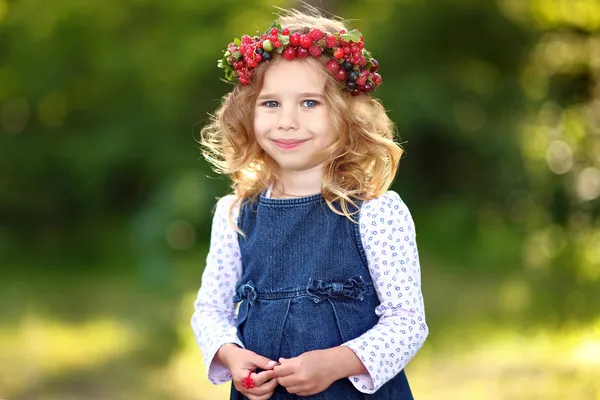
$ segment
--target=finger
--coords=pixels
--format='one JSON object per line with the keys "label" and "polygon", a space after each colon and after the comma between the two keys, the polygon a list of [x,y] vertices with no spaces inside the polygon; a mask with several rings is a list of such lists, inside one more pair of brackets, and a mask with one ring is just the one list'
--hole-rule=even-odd
{"label": "finger", "polygon": [[257,374],[251,374],[251,378],[253,378],[255,382],[256,387],[260,386],[264,383],[276,377],[275,372],[272,370],[267,370],[261,372]]}
{"label": "finger", "polygon": [[287,388],[294,386],[296,386],[300,383],[297,375],[293,374],[292,374],[285,377],[278,377],[277,380],[281,386],[283,386]]}
{"label": "finger", "polygon": [[304,392],[304,388],[300,385],[294,385],[296,386],[286,387],[287,392],[291,394],[297,394],[303,392]]}
{"label": "finger", "polygon": [[249,400],[266,400],[270,399],[273,394],[273,391],[263,395],[258,396],[250,395],[246,395],[246,398],[247,396]]}
{"label": "finger", "polygon": [[291,363],[287,362],[286,364],[282,363],[281,365],[274,367],[274,371],[277,377],[282,377],[287,376],[293,373],[294,373],[296,367],[294,363]]}
{"label": "finger", "polygon": [[258,355],[254,353],[250,360],[254,365],[261,369],[266,370],[272,370],[277,364],[277,362],[269,359],[263,356]]}
{"label": "finger", "polygon": [[262,385],[250,390],[248,390],[248,393],[258,396],[261,396],[266,394],[271,393],[274,391],[278,384],[277,380],[273,378],[273,380],[267,382]]}

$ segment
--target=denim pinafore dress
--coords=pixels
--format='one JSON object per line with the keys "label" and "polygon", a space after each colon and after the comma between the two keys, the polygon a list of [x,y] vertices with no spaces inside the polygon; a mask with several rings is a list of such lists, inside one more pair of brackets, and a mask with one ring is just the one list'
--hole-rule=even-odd
{"label": "denim pinafore dress", "polygon": [[[301,198],[275,199],[259,196],[257,200],[244,202],[240,208],[239,226],[246,236],[238,236],[243,268],[242,277],[237,287],[234,302],[240,302],[237,323],[238,334],[247,349],[276,361],[281,357],[292,358],[308,351],[335,347],[359,336],[374,326],[379,319],[373,310],[380,304],[368,271],[366,258],[360,237],[359,225],[335,213],[329,208],[321,194]],[[370,399],[385,400],[404,400],[413,399],[404,370],[373,394],[364,394],[357,390],[347,378],[336,381],[324,392],[301,399],[337,400]],[[281,400],[298,399],[297,395],[289,394],[284,387],[278,385],[271,399]],[[232,384],[231,399],[245,399]]]}

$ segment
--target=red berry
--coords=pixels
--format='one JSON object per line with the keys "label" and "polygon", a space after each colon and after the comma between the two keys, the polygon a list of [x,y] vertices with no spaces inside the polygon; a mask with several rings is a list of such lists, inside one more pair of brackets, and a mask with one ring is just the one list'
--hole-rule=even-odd
{"label": "red berry", "polygon": [[313,40],[309,35],[303,34],[302,34],[300,39],[300,43],[302,47],[308,49],[312,44]]}
{"label": "red berry", "polygon": [[329,48],[334,48],[337,44],[337,38],[333,35],[327,35],[326,40],[326,47]]}
{"label": "red berry", "polygon": [[317,57],[321,55],[323,51],[323,49],[317,46],[314,45],[310,47],[308,51],[309,51],[310,55],[314,57]]}
{"label": "red berry", "polygon": [[262,55],[257,53],[256,54],[255,52],[254,59],[256,62],[260,62],[262,59]]}
{"label": "red berry", "polygon": [[342,58],[344,55],[344,50],[342,48],[338,47],[333,52],[333,56],[338,59]]}
{"label": "red berry", "polygon": [[295,60],[296,54],[294,47],[290,46],[287,46],[283,52],[282,54],[285,59],[289,61]]}
{"label": "red berry", "polygon": [[317,29],[313,29],[310,33],[310,37],[314,40],[312,41],[317,41],[321,39],[324,35],[324,34],[321,30]]}
{"label": "red berry", "polygon": [[367,93],[371,92],[374,88],[373,84],[371,82],[367,81],[364,87],[363,91],[366,93]]}
{"label": "red berry", "polygon": [[239,78],[240,83],[244,84],[246,85],[250,83],[250,79],[244,76],[243,76]]}
{"label": "red berry", "polygon": [[296,55],[300,58],[305,58],[307,57],[309,53],[307,49],[303,47],[298,47],[296,51]]}
{"label": "red berry", "polygon": [[263,40],[267,40],[268,39],[268,35],[266,34],[264,34],[261,36]]}
{"label": "red berry", "polygon": [[276,48],[278,48],[282,47],[282,42],[278,40],[277,40],[273,42],[273,46]]}
{"label": "red berry", "polygon": [[367,81],[367,77],[365,76],[360,76],[356,81],[357,86],[363,86],[365,85]]}
{"label": "red berry", "polygon": [[367,65],[367,61],[366,57],[362,56],[359,59],[359,63],[360,67],[365,67]]}
{"label": "red berry", "polygon": [[343,29],[338,32],[341,34],[346,34],[347,32],[347,31]]}
{"label": "red berry", "polygon": [[378,70],[379,66],[379,64],[377,60],[371,57],[370,62],[373,64],[370,69],[370,72],[376,72]]}
{"label": "red berry", "polygon": [[246,44],[250,44],[254,41],[253,40],[250,36],[246,35],[245,34],[242,38],[241,42]]}
{"label": "red berry", "polygon": [[342,69],[338,70],[335,75],[338,80],[342,81],[346,79],[347,78],[347,74],[346,70]]}
{"label": "red berry", "polygon": [[269,36],[269,40],[272,42],[276,42],[274,41],[278,40],[278,36],[277,34],[273,34]]}
{"label": "red berry", "polygon": [[290,30],[288,28],[284,28],[281,33],[283,34],[281,35],[288,35],[290,34]]}
{"label": "red berry", "polygon": [[361,40],[361,42],[357,43],[357,45],[361,50],[364,49],[364,44]]}
{"label": "red berry", "polygon": [[233,66],[234,66],[234,69],[238,70],[244,66],[244,63],[241,61],[236,61]]}
{"label": "red berry", "polygon": [[380,85],[382,81],[382,77],[377,73],[373,73],[371,76],[371,80],[372,80],[374,85],[377,86],[379,86]]}
{"label": "red berry", "polygon": [[337,61],[332,59],[333,60],[329,60],[326,65],[327,69],[333,73],[335,73],[340,70],[340,65]]}
{"label": "red berry", "polygon": [[277,35],[278,33],[278,29],[274,27],[270,30],[270,34],[273,35]]}
{"label": "red berry", "polygon": [[353,89],[351,92],[352,97],[353,96],[357,96],[361,94],[362,93],[361,91],[357,89]]}
{"label": "red berry", "polygon": [[301,34],[297,32],[296,33],[292,33],[289,38],[290,40],[290,44],[295,47],[299,46],[300,44]]}
{"label": "red berry", "polygon": [[344,47],[344,53],[345,55],[349,55],[352,54],[352,51],[350,47],[349,46],[345,46],[347,47]]}
{"label": "red berry", "polygon": [[355,44],[353,44],[349,47],[351,47],[351,50],[353,54],[355,53],[359,53],[360,51],[359,47]]}
{"label": "red berry", "polygon": [[258,66],[258,62],[253,59],[249,59],[247,62],[248,66],[254,68]]}

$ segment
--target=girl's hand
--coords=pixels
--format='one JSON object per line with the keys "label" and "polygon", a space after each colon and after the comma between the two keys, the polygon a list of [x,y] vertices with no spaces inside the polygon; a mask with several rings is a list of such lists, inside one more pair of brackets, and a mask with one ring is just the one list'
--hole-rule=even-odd
{"label": "girl's hand", "polygon": [[331,353],[326,350],[315,350],[301,354],[300,356],[289,359],[279,358],[280,365],[275,367],[274,370],[278,383],[286,388],[287,392],[301,396],[307,396],[317,394],[327,389],[332,383],[341,378],[336,370],[336,361],[331,357]]}
{"label": "girl's hand", "polygon": [[263,371],[257,374],[253,373],[249,375],[255,384],[254,388],[250,389],[243,386],[242,380],[248,377],[248,370],[244,369],[239,369],[240,375],[231,370],[235,387],[238,391],[251,400],[266,400],[270,398],[278,384],[277,379],[275,379],[275,374],[273,370],[269,370]]}
{"label": "girl's hand", "polygon": [[[274,373],[273,368],[277,363],[253,352],[239,347],[235,345],[224,345],[218,352],[217,356],[224,365],[230,370],[233,380],[234,385],[238,391],[247,397],[251,400],[266,400],[271,397],[278,383]],[[257,369],[265,370],[257,374],[252,372],[249,377],[254,380],[255,385],[252,389],[244,387],[243,380],[248,377],[248,373]]]}

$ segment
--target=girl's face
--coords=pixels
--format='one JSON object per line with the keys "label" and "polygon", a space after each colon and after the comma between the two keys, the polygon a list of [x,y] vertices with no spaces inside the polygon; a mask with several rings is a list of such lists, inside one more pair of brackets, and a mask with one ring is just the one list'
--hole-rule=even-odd
{"label": "girl's face", "polygon": [[283,60],[270,66],[265,73],[263,84],[255,106],[254,130],[258,142],[264,151],[274,159],[283,173],[307,171],[320,166],[331,157],[331,145],[335,142],[337,135],[329,114],[324,95],[326,78],[321,66],[312,62]]}

